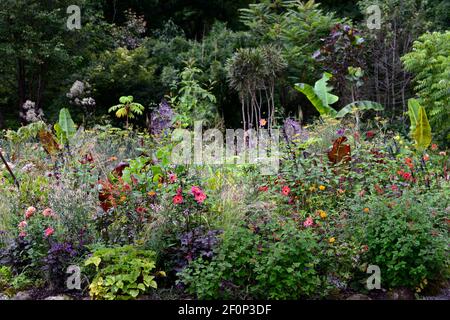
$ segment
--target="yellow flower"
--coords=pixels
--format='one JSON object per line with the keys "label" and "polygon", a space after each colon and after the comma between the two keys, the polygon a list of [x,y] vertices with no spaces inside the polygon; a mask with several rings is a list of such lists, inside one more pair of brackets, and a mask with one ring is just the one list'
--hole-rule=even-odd
{"label": "yellow flower", "polygon": [[120,197],[120,201],[123,202],[128,198],[124,195]]}
{"label": "yellow flower", "polygon": [[162,188],[162,183],[160,183],[156,186],[159,188]]}
{"label": "yellow flower", "polygon": [[369,213],[370,211],[370,209],[366,207],[367,208],[365,208],[362,210],[366,213]]}
{"label": "yellow flower", "polygon": [[319,188],[322,192],[323,191],[327,188],[323,185],[320,185]]}
{"label": "yellow flower", "polygon": [[319,214],[322,219],[325,219],[327,217],[327,213],[325,211],[321,210],[319,210]]}
{"label": "yellow flower", "polygon": [[332,238],[329,238],[329,242],[330,244],[334,243],[336,239],[334,237],[330,237]]}
{"label": "yellow flower", "polygon": [[150,191],[149,193],[148,191],[148,195],[151,197],[152,197],[156,195],[156,192],[154,191]]}

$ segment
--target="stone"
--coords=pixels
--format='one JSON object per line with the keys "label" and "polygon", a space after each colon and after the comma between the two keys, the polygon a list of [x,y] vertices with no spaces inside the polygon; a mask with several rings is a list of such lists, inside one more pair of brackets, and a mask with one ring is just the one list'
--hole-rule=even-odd
{"label": "stone", "polygon": [[25,291],[21,291],[23,292],[19,292],[10,300],[32,300],[31,292]]}
{"label": "stone", "polygon": [[387,295],[388,299],[395,300],[415,300],[415,297],[413,291],[409,289],[405,288],[399,288],[389,291]]}
{"label": "stone", "polygon": [[366,295],[362,294],[354,294],[350,296],[345,300],[372,300],[371,298]]}
{"label": "stone", "polygon": [[9,300],[8,296],[7,296],[4,294],[0,293],[0,301]]}
{"label": "stone", "polygon": [[64,295],[58,295],[56,296],[50,296],[44,299],[45,300],[73,300],[70,296]]}

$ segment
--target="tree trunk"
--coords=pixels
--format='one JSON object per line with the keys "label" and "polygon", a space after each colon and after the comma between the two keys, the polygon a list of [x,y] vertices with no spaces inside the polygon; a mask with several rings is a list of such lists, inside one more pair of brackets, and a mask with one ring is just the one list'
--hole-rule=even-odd
{"label": "tree trunk", "polygon": [[4,119],[2,111],[0,111],[0,129],[4,129]]}
{"label": "tree trunk", "polygon": [[23,112],[23,104],[25,103],[26,97],[25,99],[26,93],[26,88],[25,69],[24,62],[23,60],[19,58],[18,60],[17,73],[18,97],[18,103],[19,109],[18,107],[19,113],[19,119],[22,123],[22,120],[20,116],[20,112]]}
{"label": "tree trunk", "polygon": [[40,72],[39,72],[37,85],[36,92],[36,102],[35,100],[36,105],[36,109],[40,109],[42,104],[42,93],[44,92],[45,88],[45,79],[46,69],[46,64],[44,63],[45,64],[41,64],[40,68]]}

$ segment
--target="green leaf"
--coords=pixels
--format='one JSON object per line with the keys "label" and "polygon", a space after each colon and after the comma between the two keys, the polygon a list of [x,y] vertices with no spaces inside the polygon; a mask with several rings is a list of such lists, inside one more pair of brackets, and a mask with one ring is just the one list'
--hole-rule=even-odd
{"label": "green leaf", "polygon": [[140,283],[141,284],[138,284],[137,288],[143,291],[146,291],[146,288],[144,284]]}
{"label": "green leaf", "polygon": [[117,109],[116,116],[117,118],[126,117],[127,113],[127,109],[126,108],[122,108],[118,110]]}
{"label": "green leaf", "polygon": [[[305,95],[321,115],[328,115],[335,116],[338,112],[327,104],[324,104],[323,100],[317,95],[313,87],[307,84],[303,83],[297,83],[294,88]],[[333,98],[329,99],[325,98],[325,100],[331,101],[335,100]]]}
{"label": "green leaf", "polygon": [[59,139],[63,142],[67,141],[66,140],[71,138],[76,132],[76,128],[75,124],[72,119],[69,110],[66,108],[64,108],[60,110],[59,117],[59,122],[54,127]]}
{"label": "green leaf", "polygon": [[129,290],[129,294],[134,298],[136,298],[139,294],[139,290]]}
{"label": "green leaf", "polygon": [[109,108],[108,110],[109,114],[111,112],[117,111],[116,110],[123,107],[123,105],[119,104],[121,105],[115,105]]}
{"label": "green leaf", "polygon": [[330,73],[324,73],[321,79],[316,82],[314,87],[314,91],[319,98],[322,102],[323,104],[328,106],[338,101],[339,100],[338,96],[336,96],[330,93],[333,88],[332,86],[328,86],[328,82],[331,78],[332,77]]}
{"label": "green leaf", "polygon": [[353,111],[355,108],[359,111],[365,111],[370,110],[381,111],[384,109],[382,105],[376,102],[370,101],[356,101],[347,105],[343,108],[337,113],[336,118],[342,118]]}
{"label": "green leaf", "polygon": [[152,280],[151,282],[150,280],[149,286],[155,289],[157,289],[157,285],[156,281]]}
{"label": "green leaf", "polygon": [[98,267],[101,262],[101,258],[96,256],[94,256],[90,258],[85,261],[85,266],[87,266],[93,264],[97,267]]}
{"label": "green leaf", "polygon": [[149,275],[145,275],[144,277],[144,281],[143,281],[146,286],[150,286],[151,282],[153,281],[154,277]]}
{"label": "green leaf", "polygon": [[426,149],[430,144],[432,139],[431,128],[431,127],[428,120],[425,109],[421,106],[420,105],[417,122],[414,134],[414,138],[416,142],[416,148],[421,151]]}
{"label": "green leaf", "polygon": [[411,137],[414,137],[415,132],[417,123],[418,121],[420,105],[418,101],[416,99],[412,98],[408,100],[408,112],[410,120],[410,133]]}
{"label": "green leaf", "polygon": [[119,98],[120,103],[125,104],[134,102],[133,101],[133,96],[123,96]]}

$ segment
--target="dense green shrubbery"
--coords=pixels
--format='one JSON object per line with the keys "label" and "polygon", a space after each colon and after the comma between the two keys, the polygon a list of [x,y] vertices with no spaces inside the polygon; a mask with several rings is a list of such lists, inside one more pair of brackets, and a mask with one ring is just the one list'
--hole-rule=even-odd
{"label": "dense green shrubbery", "polygon": [[381,270],[382,285],[389,288],[398,287],[407,287],[420,290],[428,283],[438,284],[448,278],[448,248],[449,236],[448,231],[443,227],[448,211],[450,191],[447,186],[440,196],[430,194],[418,195],[413,192],[406,192],[398,198],[388,198],[382,199],[375,197],[366,202],[366,206],[370,209],[369,213],[360,212],[355,214],[355,226],[362,228],[360,241],[366,244],[368,248],[366,259],[367,263],[378,265]]}
{"label": "dense green shrubbery", "polygon": [[310,229],[299,230],[298,226],[291,220],[283,220],[268,218],[268,221],[261,221],[241,226],[224,234],[222,242],[212,261],[196,260],[181,275],[181,282],[187,286],[187,291],[202,299],[237,298],[246,299],[250,298],[261,299],[297,299],[304,297],[319,295],[322,282],[318,270],[320,265],[319,248],[317,235]]}

